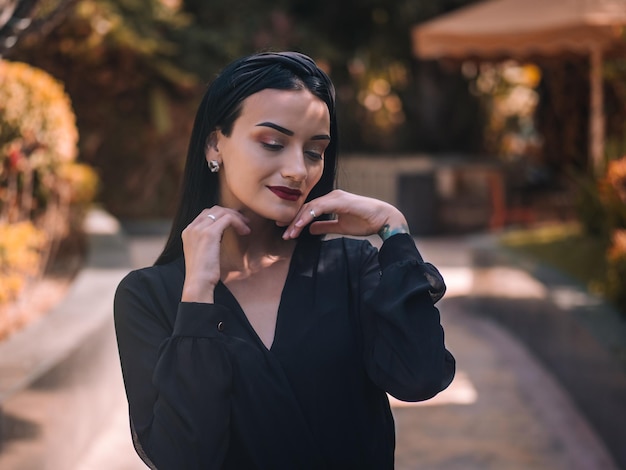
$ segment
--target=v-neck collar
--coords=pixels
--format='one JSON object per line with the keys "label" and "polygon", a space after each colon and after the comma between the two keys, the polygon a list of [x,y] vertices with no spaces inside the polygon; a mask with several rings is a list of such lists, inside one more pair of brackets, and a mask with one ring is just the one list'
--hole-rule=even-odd
{"label": "v-neck collar", "polygon": [[276,323],[272,343],[269,348],[265,345],[256,331],[253,327],[239,302],[229,288],[220,280],[217,285],[215,291],[215,302],[223,305],[229,308],[237,315],[238,319],[245,329],[258,345],[264,350],[268,352],[274,352],[283,332],[283,325],[285,322],[285,314],[284,309],[288,294],[292,290],[292,286],[296,278],[300,275],[310,276],[312,274],[310,268],[317,263],[306,264],[306,251],[301,248],[309,243],[302,240],[298,240],[294,249],[290,260],[287,275],[281,293],[277,311]]}

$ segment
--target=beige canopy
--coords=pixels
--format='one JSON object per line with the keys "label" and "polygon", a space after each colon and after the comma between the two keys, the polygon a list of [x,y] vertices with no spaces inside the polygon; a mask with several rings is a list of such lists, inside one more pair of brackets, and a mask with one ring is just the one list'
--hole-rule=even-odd
{"label": "beige canopy", "polygon": [[417,26],[413,29],[413,49],[417,57],[428,59],[453,58],[477,58],[489,60],[496,60],[508,57],[522,59],[567,53],[589,54],[591,59],[590,75],[591,84],[590,155],[595,168],[601,168],[604,151],[604,123],[601,68],[603,54],[619,45],[623,46],[623,28],[626,24],[626,0],[488,0],[458,10]]}

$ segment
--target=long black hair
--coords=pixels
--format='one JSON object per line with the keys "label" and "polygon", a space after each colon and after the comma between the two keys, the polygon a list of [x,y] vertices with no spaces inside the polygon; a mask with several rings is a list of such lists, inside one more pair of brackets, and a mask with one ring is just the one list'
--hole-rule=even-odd
{"label": "long black hair", "polygon": [[[226,66],[207,89],[197,112],[190,140],[179,203],[165,247],[155,264],[165,264],[183,255],[181,233],[201,211],[218,203],[219,188],[217,174],[209,171],[206,163],[205,152],[209,137],[213,131],[218,129],[227,136],[231,134],[234,123],[241,113],[242,103],[248,96],[266,89],[291,90],[307,90],[326,103],[330,114],[330,142],[324,154],[324,169],[320,180],[309,194],[307,201],[331,192],[335,185],[337,150],[337,127],[335,105],[335,90],[330,78],[306,55],[295,52],[263,52],[239,59]],[[311,236],[307,231],[300,236]]]}

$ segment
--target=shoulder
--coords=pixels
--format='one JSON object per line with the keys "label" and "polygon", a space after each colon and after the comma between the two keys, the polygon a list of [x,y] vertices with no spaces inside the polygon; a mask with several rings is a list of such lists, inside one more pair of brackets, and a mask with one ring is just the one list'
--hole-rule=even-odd
{"label": "shoulder", "polygon": [[156,287],[169,285],[178,278],[183,279],[184,273],[184,265],[182,259],[178,259],[169,263],[161,265],[156,265],[131,271],[121,280],[118,286],[118,291],[127,290],[144,289],[150,287]]}
{"label": "shoulder", "polygon": [[169,263],[131,271],[120,282],[115,293],[113,313],[118,337],[123,336],[125,332],[143,332],[150,325],[158,325],[162,331],[172,331],[178,305],[180,301],[184,276],[184,263],[182,258]]}
{"label": "shoulder", "polygon": [[179,302],[182,290],[182,285],[184,281],[184,266],[182,258],[170,263],[148,267],[131,271],[120,282],[116,290],[114,304],[116,315],[121,311],[141,309],[148,309],[154,311],[168,311]]}

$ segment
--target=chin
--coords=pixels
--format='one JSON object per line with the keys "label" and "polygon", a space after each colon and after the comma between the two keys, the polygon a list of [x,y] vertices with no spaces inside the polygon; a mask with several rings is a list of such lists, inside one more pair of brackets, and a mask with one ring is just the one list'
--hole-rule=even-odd
{"label": "chin", "polygon": [[277,225],[282,226],[287,226],[293,222],[301,207],[301,204],[294,204],[292,203],[288,205],[283,204],[271,206],[269,204],[264,207],[258,209],[263,209],[256,213],[262,217],[272,221]]}
{"label": "chin", "polygon": [[278,225],[282,225],[286,226],[293,222],[299,211],[292,208],[282,208],[278,210],[268,211],[267,218],[273,221]]}
{"label": "chin", "polygon": [[286,227],[293,221],[293,217],[289,218],[282,217],[280,218],[273,218],[274,221],[277,226]]}

